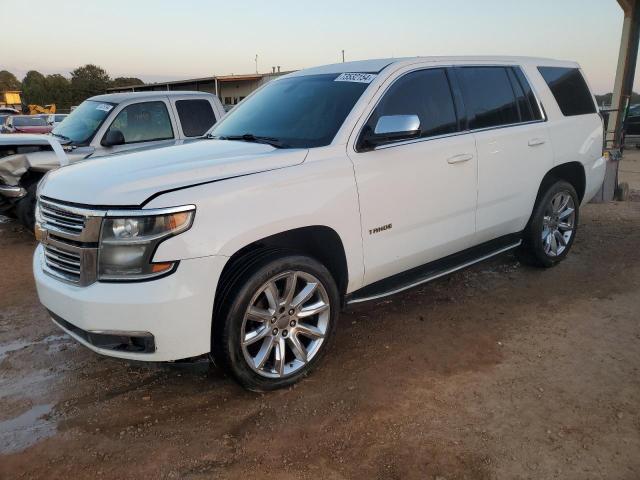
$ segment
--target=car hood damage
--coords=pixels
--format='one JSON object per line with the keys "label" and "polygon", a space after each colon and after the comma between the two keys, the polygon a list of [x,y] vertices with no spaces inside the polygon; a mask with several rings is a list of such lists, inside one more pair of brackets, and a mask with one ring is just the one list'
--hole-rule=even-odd
{"label": "car hood damage", "polygon": [[51,172],[40,185],[40,194],[49,198],[78,204],[98,206],[139,206],[152,196],[160,192],[297,165],[304,162],[308,149],[279,149],[266,144],[239,141],[217,140],[204,140],[177,146],[82,161],[65,168]]}
{"label": "car hood damage", "polygon": [[20,179],[27,170],[45,171],[65,165],[69,162],[61,145],[54,137],[45,135],[13,134],[2,134],[0,138],[0,183],[12,186],[18,185]]}

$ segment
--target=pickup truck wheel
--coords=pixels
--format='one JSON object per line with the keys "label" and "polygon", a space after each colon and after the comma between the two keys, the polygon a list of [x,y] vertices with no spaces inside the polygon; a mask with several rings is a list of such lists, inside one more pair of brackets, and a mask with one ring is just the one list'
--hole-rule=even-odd
{"label": "pickup truck wheel", "polygon": [[214,338],[214,351],[228,371],[246,388],[256,391],[273,390],[291,385],[307,375],[325,353],[334,334],[339,308],[339,293],[334,280],[326,268],[314,259],[300,255],[285,255],[278,258],[266,257],[237,281],[238,287],[225,316],[221,338]]}
{"label": "pickup truck wheel", "polygon": [[33,233],[35,226],[35,216],[36,196],[36,192],[38,181],[35,181],[26,187],[27,195],[19,200],[16,204],[15,209],[16,215],[19,221],[29,230]]}
{"label": "pickup truck wheel", "polygon": [[553,266],[564,259],[572,247],[577,230],[579,215],[579,199],[573,186],[566,181],[556,181],[548,187],[537,203],[530,221],[524,233],[523,244],[519,251],[519,258],[526,263],[536,266],[546,268]]}

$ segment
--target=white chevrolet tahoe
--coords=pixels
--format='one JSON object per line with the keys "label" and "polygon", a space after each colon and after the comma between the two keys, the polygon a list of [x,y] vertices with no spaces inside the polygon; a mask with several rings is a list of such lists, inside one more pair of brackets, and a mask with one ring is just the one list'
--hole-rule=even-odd
{"label": "white chevrolet tahoe", "polygon": [[272,81],[248,97],[211,130],[206,141],[81,163],[48,174],[39,185],[36,234],[40,241],[32,262],[39,296],[56,324],[84,345],[101,354],[134,360],[169,361],[210,354],[247,389],[268,390],[292,384],[310,371],[330,345],[342,306],[394,294],[514,248],[525,262],[547,268],[566,258],[577,233],[580,206],[589,201],[602,185],[605,167],[602,121],[579,66],[573,62],[513,57],[427,57],[351,62],[303,70]]}

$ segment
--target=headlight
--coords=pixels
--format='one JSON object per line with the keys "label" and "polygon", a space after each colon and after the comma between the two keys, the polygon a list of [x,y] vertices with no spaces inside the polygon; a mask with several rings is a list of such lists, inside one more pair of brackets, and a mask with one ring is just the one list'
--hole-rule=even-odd
{"label": "headlight", "polygon": [[177,262],[152,263],[152,259],[158,245],[169,237],[174,236],[187,230],[191,227],[195,211],[195,206],[191,205],[183,207],[176,207],[155,215],[150,215],[143,211],[136,211],[134,215],[126,211],[108,212],[102,223],[98,260],[98,280],[107,281],[120,281],[145,280],[171,272],[176,267]]}

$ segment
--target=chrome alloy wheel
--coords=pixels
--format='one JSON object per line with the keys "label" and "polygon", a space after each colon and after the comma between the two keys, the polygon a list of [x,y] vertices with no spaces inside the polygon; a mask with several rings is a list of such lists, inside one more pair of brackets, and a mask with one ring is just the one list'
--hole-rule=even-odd
{"label": "chrome alloy wheel", "polygon": [[547,207],[543,218],[542,241],[545,254],[551,257],[556,257],[562,254],[566,249],[574,233],[575,227],[575,206],[573,198],[568,191],[561,191],[554,196]]}
{"label": "chrome alloy wheel", "polygon": [[330,303],[328,294],[321,282],[311,274],[300,271],[287,271],[273,277],[263,284],[252,297],[243,319],[241,330],[241,346],[244,357],[251,369],[260,375],[272,378],[286,377],[299,371],[317,354],[327,335],[330,321]]}

